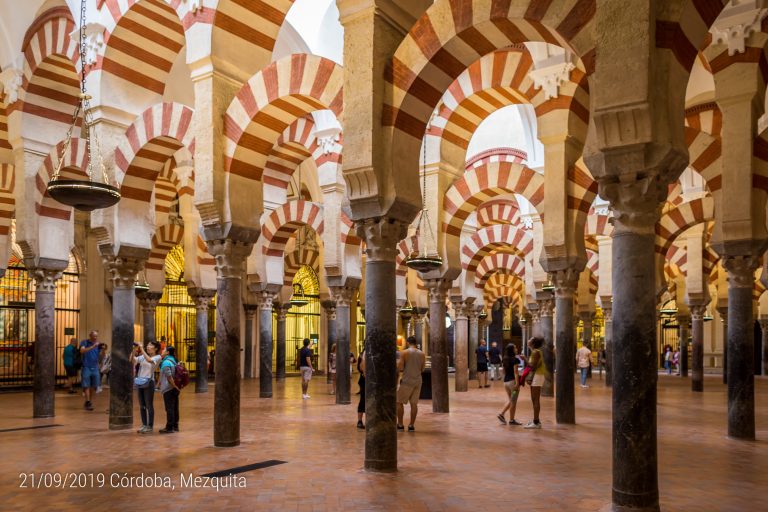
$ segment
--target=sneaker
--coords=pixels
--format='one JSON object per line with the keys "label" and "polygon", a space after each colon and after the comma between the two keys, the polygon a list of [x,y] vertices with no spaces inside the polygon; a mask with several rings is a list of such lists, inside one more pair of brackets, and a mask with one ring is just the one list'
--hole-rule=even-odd
{"label": "sneaker", "polygon": [[507,424],[505,417],[501,414],[498,414],[497,417],[502,424],[505,425]]}
{"label": "sneaker", "polygon": [[94,409],[91,403],[92,402],[86,401],[84,407],[85,409],[89,411],[93,411]]}
{"label": "sneaker", "polygon": [[357,429],[365,430],[365,426],[362,421],[359,420],[357,423]]}
{"label": "sneaker", "polygon": [[397,425],[396,427],[397,431],[404,431],[404,426],[402,425]]}
{"label": "sneaker", "polygon": [[302,399],[304,400],[308,398],[308,396],[304,394],[302,394]]}
{"label": "sneaker", "polygon": [[408,432],[415,432],[415,429],[413,425],[409,425],[408,428]]}
{"label": "sneaker", "polygon": [[518,426],[523,425],[522,423],[518,422],[514,419],[513,419],[509,421],[509,425],[514,426]]}
{"label": "sneaker", "polygon": [[158,431],[160,432],[158,433],[163,434],[169,434],[175,432],[171,429],[165,428]]}
{"label": "sneaker", "polygon": [[99,386],[96,391],[96,393],[100,393],[102,392],[102,388],[103,387]]}
{"label": "sneaker", "polygon": [[137,431],[137,433],[142,434],[147,428],[147,426],[146,425],[142,425]]}
{"label": "sneaker", "polygon": [[305,397],[306,399],[310,399],[311,398],[310,395],[306,394],[308,395],[305,395]]}
{"label": "sneaker", "polygon": [[532,421],[530,422],[524,426],[524,429],[541,429],[542,427],[540,421],[538,424]]}
{"label": "sneaker", "polygon": [[151,427],[146,427],[139,433],[144,434],[148,434],[153,432],[153,428]]}

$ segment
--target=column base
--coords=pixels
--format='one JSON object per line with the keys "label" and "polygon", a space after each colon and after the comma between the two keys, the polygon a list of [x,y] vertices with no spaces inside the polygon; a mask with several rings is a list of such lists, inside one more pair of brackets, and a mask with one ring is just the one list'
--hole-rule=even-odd
{"label": "column base", "polygon": [[[658,503],[658,495],[655,499],[655,504],[649,505],[623,505],[613,502],[611,509],[614,512],[660,512],[660,507]],[[614,489],[613,491],[614,499],[615,501],[617,493],[628,501],[639,501],[639,496],[631,495],[619,492]]]}
{"label": "column base", "polygon": [[208,388],[203,388],[199,389],[195,389],[195,392],[196,394],[201,393],[206,393],[208,392]]}
{"label": "column base", "polygon": [[122,417],[110,419],[109,426],[109,430],[127,430],[133,428],[133,420],[131,416],[126,418]]}
{"label": "column base", "polygon": [[271,392],[260,392],[259,398],[271,398],[273,397],[273,393]]}
{"label": "column base", "polygon": [[394,467],[392,466],[392,462],[388,461],[366,460],[364,464],[364,469],[369,472],[382,473],[393,473],[397,472],[396,461]]}
{"label": "column base", "polygon": [[703,382],[692,381],[692,391],[695,392],[703,392],[704,389]]}
{"label": "column base", "polygon": [[55,413],[40,413],[38,414],[33,414],[33,418],[36,419],[53,418],[55,417]]}
{"label": "column base", "polygon": [[221,447],[226,448],[231,447],[235,447],[240,445],[240,440],[237,440],[233,441],[214,441],[214,446],[217,447]]}

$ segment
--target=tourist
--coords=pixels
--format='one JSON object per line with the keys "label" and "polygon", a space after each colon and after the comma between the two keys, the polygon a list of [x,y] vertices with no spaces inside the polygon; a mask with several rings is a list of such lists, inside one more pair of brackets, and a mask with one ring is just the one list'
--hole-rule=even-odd
{"label": "tourist", "polygon": [[101,380],[102,385],[107,384],[111,370],[112,361],[112,357],[107,344],[102,343],[100,349],[100,360],[99,365]]}
{"label": "tourist", "polygon": [[309,347],[310,343],[310,339],[306,338],[303,341],[303,347],[300,351],[300,368],[302,383],[301,381],[302,389],[302,399],[308,399],[311,397],[308,393],[308,387],[314,370],[312,364],[312,352]]}
{"label": "tourist", "polygon": [[80,352],[82,355],[82,372],[81,379],[85,397],[84,408],[89,411],[93,411],[92,400],[93,394],[100,386],[99,353],[98,331],[90,331],[89,338],[81,342],[80,347]]}
{"label": "tourist", "polygon": [[670,345],[666,345],[665,349],[664,360],[664,366],[667,371],[668,375],[672,375],[672,361],[674,356]]}
{"label": "tourist", "polygon": [[517,350],[513,342],[506,346],[504,357],[502,361],[504,387],[508,397],[507,402],[498,417],[502,424],[507,425],[505,414],[509,409],[509,425],[523,425],[515,419],[516,405],[519,393],[520,381],[518,365],[520,361],[517,355]]}
{"label": "tourist", "polygon": [[606,361],[606,352],[605,348],[603,348],[598,351],[598,362],[599,378],[602,379],[603,369],[605,367],[607,372]]}
{"label": "tourist", "polygon": [[674,352],[672,358],[672,364],[674,368],[677,375],[681,375],[680,358],[681,354],[680,352],[680,348],[677,348]]}
{"label": "tourist", "polygon": [[502,361],[501,356],[501,351],[498,347],[497,342],[492,342],[488,353],[490,365],[489,364],[490,381],[501,380],[501,365]]}
{"label": "tourist", "polygon": [[365,371],[366,367],[365,360],[365,348],[360,353],[357,360],[357,368],[360,375],[358,381],[360,391],[359,392],[360,397],[357,410],[358,416],[357,428],[362,430],[366,429],[363,420],[363,416],[365,413]]}
{"label": "tourist", "polygon": [[486,346],[486,340],[482,339],[476,350],[477,360],[477,369],[479,388],[490,387],[488,383],[488,350]]}
{"label": "tourist", "polygon": [[158,353],[160,349],[160,344],[155,341],[150,341],[147,345],[146,349],[138,342],[133,342],[139,353],[138,357],[133,351],[131,354],[131,365],[138,364],[139,368],[137,375],[134,380],[139,399],[142,426],[136,433],[144,434],[153,432],[154,418],[154,412],[153,401],[155,389],[154,372],[161,362],[162,358]]}
{"label": "tourist", "polygon": [[528,345],[531,350],[530,356],[527,363],[526,382],[530,381],[531,397],[533,408],[534,420],[525,425],[524,429],[541,429],[541,423],[539,418],[541,389],[545,380],[545,367],[541,350],[544,343],[544,339],[540,337],[533,337],[528,341]]}
{"label": "tourist", "polygon": [[580,371],[581,387],[584,388],[588,388],[588,385],[586,384],[587,376],[590,370],[591,360],[591,351],[587,344],[583,344],[581,348],[576,352],[576,359],[577,367]]}
{"label": "tourist", "polygon": [[329,369],[329,374],[331,378],[331,389],[330,394],[333,395],[335,394],[336,386],[336,344],[334,343],[331,348],[329,355],[328,365]]}
{"label": "tourist", "polygon": [[179,432],[179,400],[180,390],[176,385],[174,378],[177,363],[175,357],[175,347],[166,345],[162,353],[163,358],[160,367],[160,392],[162,393],[166,412],[166,427],[158,432],[164,434]]}
{"label": "tourist", "polygon": [[418,410],[418,402],[422,384],[422,373],[424,370],[426,362],[426,356],[417,346],[417,340],[413,335],[407,338],[408,348],[401,353],[398,363],[398,369],[403,372],[397,392],[397,431],[404,431],[403,419],[404,413],[404,403],[410,403],[410,422],[408,428],[408,432],[415,432],[414,426]]}
{"label": "tourist", "polygon": [[77,346],[77,338],[71,338],[69,344],[63,349],[63,362],[67,378],[67,381],[69,388],[68,394],[76,394],[75,387],[77,379],[77,374],[78,368],[76,368],[76,362],[82,359],[76,356],[79,352]]}

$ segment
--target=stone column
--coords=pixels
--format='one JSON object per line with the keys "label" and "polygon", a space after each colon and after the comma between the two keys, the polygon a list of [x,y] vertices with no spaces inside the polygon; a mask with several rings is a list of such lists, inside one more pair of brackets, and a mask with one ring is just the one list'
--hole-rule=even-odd
{"label": "stone column", "polygon": [[120,430],[133,428],[133,370],[130,360],[134,339],[135,303],[135,284],[136,276],[143,266],[145,258],[106,256],[104,262],[110,273],[113,285],[112,308],[112,336],[111,345],[112,367],[110,378],[109,430]]}
{"label": "stone column", "polygon": [[[326,349],[327,360],[326,361],[326,369],[327,383],[331,383],[332,379],[330,371],[330,361],[331,347],[336,343],[337,331],[336,302],[333,300],[325,300],[320,303],[326,313],[326,330],[327,334]],[[338,359],[337,361],[337,368],[338,366]]]}
{"label": "stone column", "polygon": [[[288,311],[291,307],[291,303],[273,305],[276,315],[276,330],[275,343],[276,367],[275,376],[277,380],[283,381],[286,377],[286,320]],[[269,365],[271,369],[271,358],[272,354],[270,349]],[[330,337],[330,329],[329,334]]]}
{"label": "stone column", "polygon": [[482,308],[476,307],[470,307],[468,314],[469,325],[468,338],[468,360],[469,380],[477,380],[477,363],[476,350],[478,345],[479,335],[479,322],[478,315]]}
{"label": "stone column", "polygon": [[[688,356],[688,324],[691,318],[689,315],[678,315],[677,318],[678,321],[679,335],[680,365],[680,373],[681,377],[686,378],[688,377],[688,369],[689,365]],[[703,351],[702,356],[703,358]]]}
{"label": "stone column", "polygon": [[728,273],[728,334],[727,343],[728,427],[728,435],[733,438],[753,440],[755,436],[754,382],[754,348],[752,294],[754,283],[754,272],[759,266],[759,257],[750,255],[736,256],[725,255],[723,259],[723,266]]}
{"label": "stone column", "polygon": [[602,306],[604,319],[604,330],[606,359],[605,368],[605,387],[612,387],[612,369],[613,365],[612,358],[612,307],[612,301],[609,299],[602,302]]}
{"label": "stone column", "polygon": [[49,418],[55,416],[55,387],[56,365],[55,334],[55,293],[57,281],[61,278],[63,268],[37,268],[30,269],[31,274],[35,281],[35,337],[34,360],[33,403],[33,418]]}
{"label": "stone column", "polygon": [[395,262],[397,252],[396,243],[405,237],[407,226],[399,221],[383,217],[376,219],[366,219],[357,223],[357,234],[366,244],[365,290],[366,332],[365,351],[366,381],[365,394],[366,408],[365,469],[375,471],[395,471],[397,467],[396,398],[397,381],[395,321],[396,295]]}
{"label": "stone column", "polygon": [[728,318],[728,307],[721,306],[716,308],[719,314],[722,325],[723,351],[722,364],[722,378],[723,384],[727,384],[727,364]]}
{"label": "stone column", "polygon": [[[547,375],[542,390],[542,396],[551,397],[555,396],[554,383],[555,357],[554,348],[553,325],[553,299],[550,298],[537,300],[539,307],[539,325],[540,335],[545,341],[542,352]],[[572,327],[572,312],[568,322]]]}
{"label": "stone column", "polygon": [[[273,394],[272,384],[273,374],[272,368],[273,342],[272,322],[273,302],[276,296],[275,292],[268,290],[263,290],[256,293],[259,312],[259,344],[260,354],[259,359],[260,369],[259,374],[260,388],[259,398],[272,398]],[[285,347],[283,344],[282,359],[283,379],[285,370]],[[280,369],[280,351],[279,348],[276,354],[278,373]]]}
{"label": "stone column", "polygon": [[195,393],[206,393],[208,390],[208,312],[212,301],[215,294],[215,290],[211,290],[199,288],[190,288],[189,294],[195,304],[196,313],[195,330],[195,340],[197,371],[195,386]]}
{"label": "stone column", "polygon": [[162,292],[145,291],[138,294],[138,297],[142,314],[142,319],[144,335],[144,344],[157,341],[156,334],[156,308],[162,296]]}
{"label": "stone column", "polygon": [[759,321],[761,327],[762,341],[762,375],[764,376],[768,375],[768,318],[761,318]]}
{"label": "stone column", "polygon": [[240,444],[240,382],[241,378],[240,359],[240,317],[242,309],[242,279],[245,261],[252,249],[252,242],[223,239],[207,241],[208,251],[215,258],[217,275],[216,316],[215,386],[214,407],[214,445],[218,447],[232,447]]}
{"label": "stone column", "polygon": [[574,315],[574,308],[573,303],[580,272],[572,268],[551,272],[555,289],[555,307],[557,331],[556,346],[557,353],[556,364],[556,419],[557,423],[570,424],[575,424],[575,401],[574,384],[575,362]]}
{"label": "stone column", "polygon": [[579,316],[583,324],[582,337],[582,344],[588,346],[593,349],[596,348],[592,346],[593,322],[595,316],[595,312],[582,312]]}
{"label": "stone column", "polygon": [[428,279],[423,281],[428,290],[430,303],[429,318],[429,340],[431,368],[432,402],[433,412],[445,413],[449,412],[448,367],[448,360],[445,319],[446,315],[446,295],[451,286],[451,281],[442,279]]}
{"label": "stone column", "polygon": [[329,286],[330,293],[336,304],[335,312],[336,318],[337,361],[336,368],[336,404],[351,404],[351,379],[349,362],[350,346],[350,304],[355,294],[357,286],[343,286]]}
{"label": "stone column", "polygon": [[255,375],[254,368],[254,337],[253,335],[255,318],[257,307],[253,305],[246,304],[244,305],[245,317],[245,337],[243,379],[253,379]]}
{"label": "stone column", "polygon": [[703,318],[706,311],[706,304],[692,304],[688,306],[691,312],[692,332],[692,391],[697,392],[703,392],[704,382],[704,331],[703,327],[704,323]]}
{"label": "stone column", "polygon": [[454,301],[453,306],[455,314],[455,325],[454,329],[455,337],[455,391],[460,392],[464,392],[468,391],[468,379],[469,375],[468,362],[468,332],[469,326],[468,311],[472,306],[473,299],[468,299],[465,301]]}

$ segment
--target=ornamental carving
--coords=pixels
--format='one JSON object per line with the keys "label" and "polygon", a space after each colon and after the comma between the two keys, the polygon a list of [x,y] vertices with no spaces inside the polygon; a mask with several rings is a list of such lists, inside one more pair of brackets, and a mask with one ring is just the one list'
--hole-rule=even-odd
{"label": "ornamental carving", "polygon": [[349,308],[351,301],[355,294],[358,289],[354,287],[340,286],[330,286],[329,289],[331,297],[336,303],[336,308],[343,307]]}
{"label": "ornamental carving", "polygon": [[35,269],[31,269],[30,272],[35,280],[36,292],[41,293],[54,293],[56,288],[56,284],[63,274],[62,270],[39,268]]}
{"label": "ornamental carving", "polygon": [[575,292],[579,282],[580,271],[573,268],[565,268],[567,269],[558,270],[550,273],[555,289],[555,296],[558,298],[573,298]]}
{"label": "ornamental carving", "polygon": [[249,242],[241,242],[228,239],[222,240],[211,240],[207,242],[208,251],[214,258],[218,279],[237,278],[241,278],[244,271],[244,264],[252,249],[253,244]]}
{"label": "ornamental carving", "polygon": [[740,256],[723,256],[722,263],[728,274],[727,278],[730,288],[753,288],[755,279],[754,272],[760,267],[760,257],[752,255],[744,255]]}
{"label": "ornamental carving", "polygon": [[373,262],[380,261],[395,262],[397,254],[397,243],[405,237],[407,233],[407,224],[401,222],[390,218],[383,217],[374,219],[366,219],[356,223],[356,227],[357,235],[366,243],[366,254],[368,261]]}

